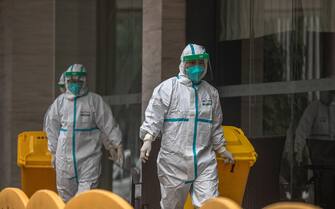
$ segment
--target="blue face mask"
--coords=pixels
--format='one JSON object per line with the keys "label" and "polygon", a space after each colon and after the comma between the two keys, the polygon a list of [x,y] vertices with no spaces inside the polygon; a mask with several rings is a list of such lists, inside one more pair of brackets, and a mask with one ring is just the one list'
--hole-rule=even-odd
{"label": "blue face mask", "polygon": [[192,82],[192,83],[197,84],[201,81],[201,77],[203,73],[205,70],[203,66],[201,65],[196,65],[192,66],[186,69],[186,73],[188,77]]}
{"label": "blue face mask", "polygon": [[80,83],[69,83],[68,87],[69,91],[75,95],[75,96],[79,95],[80,91],[82,87],[82,84]]}

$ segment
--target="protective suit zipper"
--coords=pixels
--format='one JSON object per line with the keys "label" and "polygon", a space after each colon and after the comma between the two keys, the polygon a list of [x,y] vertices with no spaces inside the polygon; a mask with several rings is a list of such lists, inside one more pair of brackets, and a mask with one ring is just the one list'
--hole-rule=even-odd
{"label": "protective suit zipper", "polygon": [[193,84],[192,87],[193,87],[195,94],[195,116],[194,127],[193,144],[193,148],[194,164],[194,181],[197,177],[198,172],[197,169],[197,164],[196,147],[197,130],[198,124],[198,93],[196,88]]}
{"label": "protective suit zipper", "polygon": [[74,100],[74,109],[73,116],[74,114],[73,122],[72,139],[72,151],[74,167],[76,182],[79,183],[78,176],[77,166],[76,157],[76,150],[75,145],[76,145],[75,141],[76,135],[75,128],[76,130],[76,109],[77,97],[75,97]]}

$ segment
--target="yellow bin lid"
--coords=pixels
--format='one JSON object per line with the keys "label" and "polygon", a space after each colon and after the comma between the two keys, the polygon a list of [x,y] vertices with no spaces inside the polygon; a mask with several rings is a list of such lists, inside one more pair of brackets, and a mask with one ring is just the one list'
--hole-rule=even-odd
{"label": "yellow bin lid", "polygon": [[226,148],[232,153],[235,160],[236,161],[249,161],[250,163],[250,167],[254,165],[256,161],[257,157],[257,153],[255,152],[254,148],[245,135],[241,129],[233,126],[223,126],[223,129],[226,142]]}
{"label": "yellow bin lid", "polygon": [[39,131],[27,131],[19,134],[18,138],[17,157],[17,162],[18,166],[23,167],[48,168],[51,168],[51,154],[48,150],[48,142],[47,137],[45,132]]}

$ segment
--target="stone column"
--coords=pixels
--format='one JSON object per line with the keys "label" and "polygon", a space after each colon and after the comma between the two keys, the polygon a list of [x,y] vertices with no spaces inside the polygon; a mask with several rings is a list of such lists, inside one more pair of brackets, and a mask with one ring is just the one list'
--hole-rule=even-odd
{"label": "stone column", "polygon": [[16,165],[17,157],[17,138],[18,134],[24,131],[31,130],[40,131],[42,128],[43,117],[45,112],[52,101],[54,96],[54,0],[36,0],[32,1],[16,0],[3,0],[0,4],[0,87],[1,91],[0,108],[1,115],[0,120],[0,174],[1,172],[0,185],[1,188],[10,186],[12,187],[20,185],[20,174],[18,166]]}
{"label": "stone column", "polygon": [[142,74],[142,112],[144,112],[153,90],[160,82],[178,73],[179,71],[180,54],[185,46],[185,10],[186,2],[182,0],[174,0],[170,1],[164,0],[143,0],[143,29]]}
{"label": "stone column", "polygon": [[[185,12],[186,2],[183,0],[143,0],[143,25],[142,78],[142,113],[144,113],[154,88],[162,81],[170,77],[178,74],[179,70],[180,55],[185,45]],[[142,204],[144,208],[160,208],[159,204],[160,198],[160,190],[157,176],[156,161],[158,151],[160,147],[160,142],[158,139],[153,145],[153,149],[150,156],[150,160],[142,166]]]}

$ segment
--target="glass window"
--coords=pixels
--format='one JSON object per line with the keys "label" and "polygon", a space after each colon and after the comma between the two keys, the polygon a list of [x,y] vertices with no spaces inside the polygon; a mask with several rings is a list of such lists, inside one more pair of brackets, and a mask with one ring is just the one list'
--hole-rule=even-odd
{"label": "glass window", "polygon": [[98,0],[98,21],[97,76],[97,92],[101,94],[105,100],[112,108],[114,115],[120,126],[123,134],[125,154],[125,169],[121,170],[117,165],[111,166],[111,161],[108,160],[106,155],[102,159],[103,167],[100,184],[101,188],[109,189],[130,201],[131,193],[131,169],[139,166],[140,162],[138,161],[139,149],[138,131],[141,124],[141,104],[140,97],[141,93],[142,39],[142,0],[116,0],[112,1],[106,0]]}
{"label": "glass window", "polygon": [[[214,78],[218,80],[218,86],[223,86],[222,97],[236,97],[248,94],[249,96],[264,95],[270,96],[260,102],[256,99],[249,98],[247,103],[254,106],[271,104],[275,99],[271,95],[287,93],[286,97],[293,97],[292,102],[295,101],[295,93],[307,93],[308,103],[320,98],[320,90],[331,90],[334,86],[325,86],[329,83],[322,83],[323,79],[329,78],[332,74],[332,61],[323,55],[333,53],[329,46],[334,42],[332,36],[332,27],[320,27],[331,24],[331,19],[323,23],[320,21],[326,19],[322,11],[328,8],[324,1],[277,1],[273,0],[267,1],[256,0],[252,1],[240,1],[220,0],[218,4],[218,13],[217,18],[219,23],[217,28],[216,57],[215,65]],[[265,117],[271,110],[264,108]],[[233,88],[229,85],[240,85],[240,88]],[[310,88],[309,84],[318,84],[314,88]],[[265,131],[257,134],[261,135],[272,132]],[[242,106],[246,101],[241,99]],[[286,100],[284,98],[277,101],[277,102]],[[309,82],[304,80],[314,80]],[[281,87],[287,88],[277,89]]]}
{"label": "glass window", "polygon": [[[282,157],[281,172],[278,177],[278,183],[281,193],[276,196],[277,200],[290,200],[310,202],[326,208],[334,208],[334,200],[328,194],[335,194],[335,175],[329,171],[335,168],[335,162],[334,157],[329,157],[328,152],[335,152],[335,124],[332,119],[335,115],[332,104],[334,85],[335,65],[333,60],[335,37],[335,2],[323,0],[217,0],[216,5],[216,28],[210,32],[216,35],[215,44],[209,43],[215,58],[213,62],[214,70],[214,78],[211,82],[215,84],[221,92],[224,117],[224,123],[241,127],[254,144],[258,144],[257,140],[265,137],[270,140],[280,136],[284,139]],[[277,150],[282,148],[268,146]]]}

